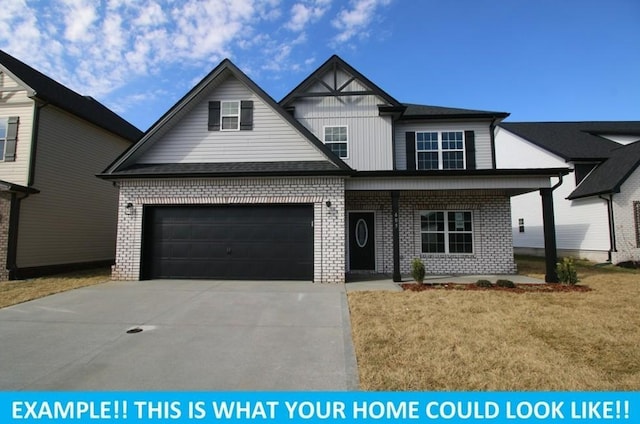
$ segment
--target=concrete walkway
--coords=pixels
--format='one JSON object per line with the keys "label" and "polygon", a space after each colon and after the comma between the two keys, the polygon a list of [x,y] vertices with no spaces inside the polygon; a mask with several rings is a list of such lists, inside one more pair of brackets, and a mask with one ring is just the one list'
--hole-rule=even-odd
{"label": "concrete walkway", "polygon": [[[346,390],[356,390],[358,386],[357,370],[344,285],[318,285],[307,282],[260,282],[164,281],[112,282],[65,292],[0,310],[0,390]],[[143,330],[135,333],[127,333],[131,329]]]}

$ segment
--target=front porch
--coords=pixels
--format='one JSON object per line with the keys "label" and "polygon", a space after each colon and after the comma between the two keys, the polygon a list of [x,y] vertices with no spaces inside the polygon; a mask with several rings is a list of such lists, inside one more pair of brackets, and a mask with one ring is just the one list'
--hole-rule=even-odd
{"label": "front porch", "polygon": [[391,274],[394,281],[400,282],[403,274],[410,274],[412,261],[419,257],[425,265],[428,274],[441,275],[515,274],[517,270],[513,255],[510,197],[523,193],[539,191],[542,198],[547,272],[546,282],[558,281],[555,270],[556,254],[552,195],[551,176],[560,177],[568,173],[568,169],[516,169],[502,170],[490,169],[466,171],[364,171],[345,181],[345,272],[350,275],[361,274]]}
{"label": "front porch", "polygon": [[[346,232],[346,272],[350,275],[365,274],[394,274],[394,221],[398,226],[398,270],[400,274],[410,274],[411,263],[414,258],[420,258],[425,264],[428,274],[446,275],[475,274],[512,274],[517,271],[513,256],[509,196],[496,190],[470,191],[396,191],[398,212],[395,218],[392,194],[387,191],[346,191],[345,207],[347,215]],[[362,260],[363,250],[369,245],[369,261]],[[367,232],[367,245],[359,246],[364,240],[363,231]],[[363,230],[362,219],[366,220],[366,230]]]}

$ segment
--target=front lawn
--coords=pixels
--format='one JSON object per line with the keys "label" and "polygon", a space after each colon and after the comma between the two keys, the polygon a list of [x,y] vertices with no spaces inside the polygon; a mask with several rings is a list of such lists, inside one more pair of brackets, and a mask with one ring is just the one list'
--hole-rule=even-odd
{"label": "front lawn", "polygon": [[[348,294],[354,340],[362,390],[415,390],[420,391],[443,390],[640,390],[640,271],[597,266],[581,260],[577,264],[580,284],[590,286],[591,292],[513,293],[497,291],[431,290],[419,292],[352,292]],[[544,262],[537,258],[518,258],[519,269],[528,275],[539,277],[544,274]]]}
{"label": "front lawn", "polygon": [[108,268],[104,268],[43,277],[25,280],[9,281],[0,282],[0,308],[24,302],[57,293],[77,288],[102,283],[110,280],[110,272]]}

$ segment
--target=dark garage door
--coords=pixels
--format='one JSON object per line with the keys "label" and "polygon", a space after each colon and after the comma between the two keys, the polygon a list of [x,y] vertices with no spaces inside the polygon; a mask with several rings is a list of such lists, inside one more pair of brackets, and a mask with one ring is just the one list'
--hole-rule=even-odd
{"label": "dark garage door", "polygon": [[270,205],[252,206],[192,206],[150,207],[145,210],[143,264],[143,278],[199,278],[204,279],[313,280],[313,207],[309,205]]}

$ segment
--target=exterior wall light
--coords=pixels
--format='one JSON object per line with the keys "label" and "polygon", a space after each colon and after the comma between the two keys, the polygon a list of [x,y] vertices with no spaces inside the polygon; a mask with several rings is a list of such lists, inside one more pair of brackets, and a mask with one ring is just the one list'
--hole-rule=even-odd
{"label": "exterior wall light", "polygon": [[331,207],[332,204],[331,201],[326,201],[326,205],[327,207]]}
{"label": "exterior wall light", "polygon": [[128,202],[125,207],[125,215],[133,215],[135,211],[133,203],[129,202]]}

